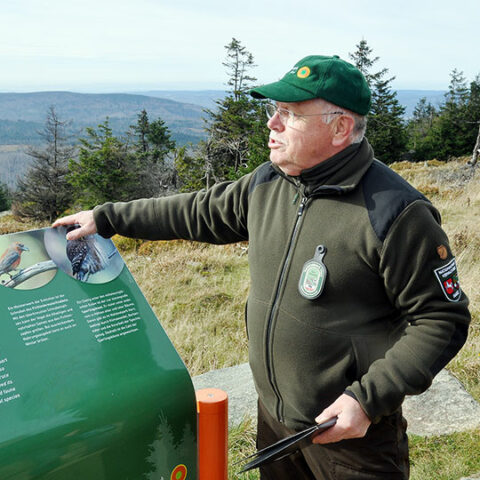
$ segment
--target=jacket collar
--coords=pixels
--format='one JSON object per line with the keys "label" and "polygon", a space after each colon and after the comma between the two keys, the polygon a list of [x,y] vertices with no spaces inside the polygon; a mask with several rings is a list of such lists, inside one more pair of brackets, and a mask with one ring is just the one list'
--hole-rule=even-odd
{"label": "jacket collar", "polygon": [[283,177],[298,187],[302,187],[306,195],[325,194],[335,193],[340,194],[346,193],[356,188],[364,174],[373,162],[373,150],[365,137],[361,143],[353,144],[343,150],[335,155],[311,168],[302,171],[299,176],[290,176],[285,174],[276,165],[271,164],[272,168],[276,171]]}
{"label": "jacket collar", "polygon": [[349,192],[356,187],[367,170],[373,162],[373,150],[365,138],[361,143],[351,145],[335,155],[313,167],[305,170],[297,177],[300,183],[305,186],[305,192],[307,195],[333,191],[340,194]]}

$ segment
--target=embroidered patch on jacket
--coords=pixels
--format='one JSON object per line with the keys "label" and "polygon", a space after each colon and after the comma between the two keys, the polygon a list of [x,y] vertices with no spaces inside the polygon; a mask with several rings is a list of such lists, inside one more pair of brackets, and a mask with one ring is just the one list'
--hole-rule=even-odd
{"label": "embroidered patch on jacket", "polygon": [[461,290],[458,278],[457,268],[455,258],[454,258],[444,266],[434,269],[434,272],[443,292],[449,301],[456,302],[460,299],[461,295]]}
{"label": "embroidered patch on jacket", "polygon": [[448,256],[448,251],[445,245],[441,245],[437,247],[437,252],[440,258],[440,259],[445,260]]}

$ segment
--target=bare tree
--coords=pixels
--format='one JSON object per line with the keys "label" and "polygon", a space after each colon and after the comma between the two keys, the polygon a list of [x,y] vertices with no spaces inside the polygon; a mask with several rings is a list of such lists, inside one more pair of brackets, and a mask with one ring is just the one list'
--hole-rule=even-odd
{"label": "bare tree", "polygon": [[469,164],[473,166],[477,164],[478,158],[480,154],[480,120],[479,123],[479,129],[477,137],[475,146],[473,150],[473,153],[472,158],[469,163]]}
{"label": "bare tree", "polygon": [[33,158],[33,162],[23,178],[19,179],[17,183],[17,191],[14,196],[13,211],[21,216],[30,217],[35,219],[52,221],[56,218],[70,206],[72,199],[72,190],[67,181],[68,163],[74,154],[75,147],[68,143],[69,138],[66,134],[66,129],[70,122],[60,120],[53,105],[48,109],[44,130],[38,134],[44,139],[45,145],[41,148],[30,147],[26,153]]}

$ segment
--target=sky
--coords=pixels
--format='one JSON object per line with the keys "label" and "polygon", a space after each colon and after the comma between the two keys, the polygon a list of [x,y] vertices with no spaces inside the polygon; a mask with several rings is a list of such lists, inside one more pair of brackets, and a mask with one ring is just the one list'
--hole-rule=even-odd
{"label": "sky", "polygon": [[480,27],[480,2],[476,0],[406,0],[393,2],[386,0],[357,1],[289,0],[107,0],[17,0],[3,3],[0,13],[0,92],[16,92],[58,90],[86,92],[108,92],[154,90],[179,90],[226,89],[227,74],[223,63],[226,53],[225,46],[235,37],[253,56],[257,66],[251,72],[261,85],[279,79],[300,59],[310,54],[337,55],[346,60],[363,38],[379,59],[373,70],[388,68],[394,89],[447,90],[453,68],[463,72],[468,82],[480,74]]}

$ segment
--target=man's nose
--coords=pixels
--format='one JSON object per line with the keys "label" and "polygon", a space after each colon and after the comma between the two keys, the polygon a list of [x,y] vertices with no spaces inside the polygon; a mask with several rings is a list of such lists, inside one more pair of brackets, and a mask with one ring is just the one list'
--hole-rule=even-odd
{"label": "man's nose", "polygon": [[285,126],[281,120],[278,111],[268,120],[267,125],[267,127],[271,130],[277,131],[281,131],[285,129]]}

